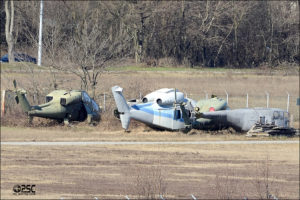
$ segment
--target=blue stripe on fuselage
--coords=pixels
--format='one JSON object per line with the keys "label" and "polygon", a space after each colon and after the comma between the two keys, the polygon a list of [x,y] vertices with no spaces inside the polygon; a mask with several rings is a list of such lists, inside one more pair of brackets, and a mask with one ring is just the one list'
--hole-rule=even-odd
{"label": "blue stripe on fuselage", "polygon": [[[174,119],[174,109],[170,109],[169,107],[165,106],[159,106],[163,109],[160,110],[160,112],[155,109],[152,108],[152,107],[154,103],[147,103],[145,104],[137,104],[130,107],[133,108],[133,109],[145,112],[149,114],[163,117],[172,119],[173,121]],[[182,119],[178,119],[175,121],[181,121],[181,122],[185,121],[181,118]]]}
{"label": "blue stripe on fuselage", "polygon": [[141,108],[153,105],[153,103],[147,103],[143,104],[136,104],[132,106],[130,106],[136,110],[140,110]]}

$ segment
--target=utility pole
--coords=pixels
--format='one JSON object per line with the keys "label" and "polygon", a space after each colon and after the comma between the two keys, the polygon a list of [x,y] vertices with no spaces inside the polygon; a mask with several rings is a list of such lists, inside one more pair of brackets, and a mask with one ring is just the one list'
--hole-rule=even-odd
{"label": "utility pole", "polygon": [[38,52],[38,66],[41,66],[42,49],[42,25],[43,21],[42,23],[43,19],[43,0],[41,0],[40,3],[40,20],[39,33],[39,37]]}

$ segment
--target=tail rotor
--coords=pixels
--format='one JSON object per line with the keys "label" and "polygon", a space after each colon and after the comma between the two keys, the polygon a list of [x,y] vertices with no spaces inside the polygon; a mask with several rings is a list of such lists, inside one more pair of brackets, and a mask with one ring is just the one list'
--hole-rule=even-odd
{"label": "tail rotor", "polygon": [[19,99],[17,93],[17,84],[15,78],[13,81],[14,89],[14,91],[16,95],[15,96],[16,103],[19,104]]}

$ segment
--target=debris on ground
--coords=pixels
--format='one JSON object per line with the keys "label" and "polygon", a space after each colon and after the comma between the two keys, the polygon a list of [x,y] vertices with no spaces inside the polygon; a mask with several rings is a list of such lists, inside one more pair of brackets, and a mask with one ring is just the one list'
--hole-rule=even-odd
{"label": "debris on ground", "polygon": [[297,135],[298,131],[294,128],[290,127],[280,127],[274,124],[265,124],[257,123],[247,132],[246,136],[250,137],[259,136],[274,136],[279,135],[292,136]]}

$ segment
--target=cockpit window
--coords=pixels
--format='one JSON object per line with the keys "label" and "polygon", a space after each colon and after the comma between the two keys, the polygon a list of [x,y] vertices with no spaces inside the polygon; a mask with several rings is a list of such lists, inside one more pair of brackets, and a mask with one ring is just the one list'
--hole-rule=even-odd
{"label": "cockpit window", "polygon": [[52,96],[46,96],[46,103],[51,101],[53,98]]}
{"label": "cockpit window", "polygon": [[174,118],[175,120],[180,119],[181,119],[181,114],[180,110],[175,110],[175,114]]}
{"label": "cockpit window", "polygon": [[82,92],[82,100],[84,104],[94,111],[99,112],[100,110],[100,109],[97,103],[91,98],[90,97],[86,92]]}
{"label": "cockpit window", "polygon": [[280,112],[280,119],[283,119],[284,117],[284,112]]}
{"label": "cockpit window", "polygon": [[89,96],[86,92],[82,92],[82,98],[83,102],[88,102],[86,103],[91,102],[91,98]]}

